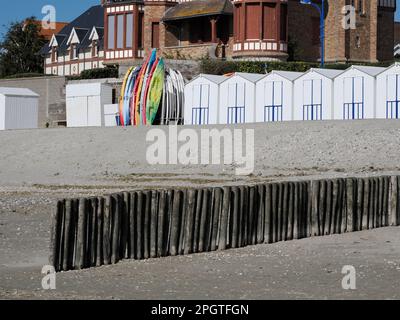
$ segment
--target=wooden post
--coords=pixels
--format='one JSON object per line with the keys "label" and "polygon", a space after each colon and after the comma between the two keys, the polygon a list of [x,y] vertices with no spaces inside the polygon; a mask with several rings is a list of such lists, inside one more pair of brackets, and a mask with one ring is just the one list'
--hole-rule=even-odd
{"label": "wooden post", "polygon": [[295,189],[295,183],[289,183],[288,186],[288,193],[289,191],[288,200],[288,210],[287,229],[287,233],[285,239],[286,240],[293,240],[293,232],[294,212],[294,203],[295,195],[294,197]]}
{"label": "wooden post", "polygon": [[248,187],[248,199],[247,222],[248,227],[247,236],[247,245],[256,245],[257,243],[257,216],[258,212],[257,201],[257,192],[256,187],[252,185]]}
{"label": "wooden post", "polygon": [[366,178],[364,179],[363,188],[363,202],[362,215],[361,230],[367,230],[368,228],[368,213],[369,209],[370,193],[370,179]]}
{"label": "wooden post", "polygon": [[258,195],[258,211],[257,232],[257,244],[261,244],[264,243],[264,235],[265,229],[264,231],[265,223],[265,186],[263,185],[258,185],[257,189]]}
{"label": "wooden post", "polygon": [[196,203],[197,191],[193,189],[189,189],[188,192],[187,199],[188,199],[185,210],[185,214],[187,215],[186,224],[184,227],[185,229],[185,237],[184,254],[187,255],[193,253],[194,225],[195,214],[196,208]]}
{"label": "wooden post", "polygon": [[324,220],[323,220],[326,213],[326,196],[327,198],[326,191],[326,181],[322,179],[319,183],[319,193],[318,208],[317,221],[318,225],[317,232],[316,236],[322,236],[323,234]]}
{"label": "wooden post", "polygon": [[389,206],[388,210],[389,216],[389,225],[392,226],[397,226],[397,221],[398,201],[398,181],[397,183],[398,178],[397,176],[394,176],[390,177],[390,181],[389,202]]}
{"label": "wooden post", "polygon": [[272,194],[271,195],[272,202],[271,211],[271,223],[272,239],[272,243],[277,243],[275,242],[279,241],[278,234],[279,234],[278,230],[278,218],[279,220],[278,213],[278,209],[279,201],[278,203],[279,193],[279,189],[278,185],[279,184],[273,183],[271,187]]}
{"label": "wooden post", "polygon": [[338,196],[339,190],[339,184],[337,179],[332,180],[332,201],[331,199],[332,206],[330,216],[330,220],[329,224],[328,231],[330,235],[335,233],[336,231],[336,219],[339,205],[338,204],[339,200],[338,202],[339,194]]}
{"label": "wooden post", "polygon": [[113,195],[112,198],[111,213],[112,211],[112,243],[111,258],[111,262],[112,264],[116,264],[120,259],[120,240],[121,212],[121,203],[120,196],[118,195]]}
{"label": "wooden post", "polygon": [[130,193],[130,198],[129,219],[129,258],[131,259],[135,259],[137,255],[136,254],[136,240],[137,242],[136,226],[137,218],[136,220],[137,204],[137,195],[135,192],[131,192],[133,193]]}
{"label": "wooden post", "polygon": [[223,195],[221,215],[220,230],[219,234],[220,234],[218,246],[218,250],[225,250],[227,247],[228,223],[229,219],[230,207],[230,198],[231,190],[229,187],[225,187],[224,189],[223,187]]}
{"label": "wooden post", "polygon": [[374,216],[375,198],[375,183],[374,178],[370,178],[369,181],[370,188],[369,193],[369,203],[368,222],[368,229],[370,229],[370,230],[374,228]]}
{"label": "wooden post", "polygon": [[199,244],[199,252],[203,252],[206,250],[206,246],[207,240],[206,242],[207,232],[207,223],[208,217],[207,217],[209,213],[208,210],[210,193],[209,189],[203,189],[202,209],[200,223]]}
{"label": "wooden post", "polygon": [[86,249],[87,226],[87,212],[86,214],[87,207],[87,203],[86,199],[82,198],[79,201],[79,208],[78,225],[77,244],[75,262],[76,263],[75,268],[79,270],[83,269],[85,267]]}
{"label": "wooden post", "polygon": [[136,224],[137,233],[136,250],[136,259],[140,260],[143,259],[144,255],[144,237],[143,224],[146,199],[142,191],[137,192],[137,199]]}
{"label": "wooden post", "polygon": [[233,211],[232,232],[232,248],[238,248],[239,244],[239,212],[240,202],[239,191],[238,187],[234,187],[232,188],[233,206]]}
{"label": "wooden post", "polygon": [[104,264],[103,249],[103,245],[104,215],[104,198],[100,197],[98,198],[97,217],[97,236],[96,257],[96,267],[100,266]]}
{"label": "wooden post", "polygon": [[265,187],[265,208],[264,213],[265,217],[264,226],[264,243],[268,244],[273,242],[273,221],[272,210],[273,212],[272,205],[272,188],[271,184],[266,184]]}
{"label": "wooden post", "polygon": [[377,177],[378,189],[378,198],[376,218],[376,228],[380,228],[382,225],[383,204],[383,179],[384,178],[380,177],[378,179]]}
{"label": "wooden post", "polygon": [[68,271],[72,269],[71,251],[73,252],[74,248],[73,237],[74,236],[73,231],[73,221],[72,206],[73,208],[72,200],[65,200],[65,214],[64,212],[65,216],[64,241],[63,257],[62,270],[64,271]]}
{"label": "wooden post", "polygon": [[158,197],[158,192],[156,191],[152,191],[151,194],[151,209],[150,214],[151,212],[150,221],[150,257],[153,258],[157,257],[157,246],[158,220],[158,212],[159,208]]}
{"label": "wooden post", "polygon": [[174,193],[173,205],[172,218],[172,226],[171,235],[170,252],[172,256],[174,256],[178,255],[179,238],[180,228],[180,221],[181,219],[180,214],[180,210],[182,198],[182,192],[178,190],[175,190]]}
{"label": "wooden post", "polygon": [[194,254],[199,252],[200,233],[201,223],[202,209],[202,205],[204,190],[202,189],[197,190],[196,206],[194,232],[194,237],[193,241],[194,241],[193,246],[193,250]]}
{"label": "wooden post", "polygon": [[277,202],[277,233],[276,237],[277,241],[281,241],[283,240],[282,236],[283,226],[283,217],[284,213],[283,210],[284,184],[282,183],[278,183],[277,185],[278,189],[277,194],[278,197]]}
{"label": "wooden post", "polygon": [[374,178],[374,210],[373,229],[378,228],[378,221],[379,211],[378,213],[379,207],[379,182],[378,178]]}
{"label": "wooden post", "polygon": [[60,265],[60,249],[59,251],[61,240],[61,221],[64,209],[64,201],[58,201],[56,208],[52,215],[51,220],[51,224],[50,247],[50,254],[49,261],[50,265],[54,267],[56,271],[60,271],[59,267]]}
{"label": "wooden post", "polygon": [[98,231],[97,224],[97,218],[98,202],[97,198],[91,198],[89,202],[90,206],[90,239],[89,237],[90,243],[89,245],[90,249],[90,255],[88,258],[88,264],[92,267],[96,266],[97,254],[97,235]]}
{"label": "wooden post", "polygon": [[143,235],[143,243],[144,247],[143,256],[144,259],[149,259],[150,257],[150,234],[151,212],[151,192],[149,191],[145,191],[144,193],[143,191],[144,201],[144,214]]}
{"label": "wooden post", "polygon": [[319,208],[318,204],[319,198],[319,193],[320,181],[312,181],[311,184],[312,200],[312,204],[311,223],[310,221],[311,229],[311,236],[319,236],[318,213]]}
{"label": "wooden post", "polygon": [[111,201],[111,196],[106,196],[105,199],[105,205],[103,231],[103,252],[104,264],[108,266],[111,262]]}
{"label": "wooden post", "polygon": [[333,188],[332,190],[333,185],[333,181],[331,180],[327,180],[326,185],[326,208],[324,213],[323,214],[324,219],[323,220],[323,234],[325,235],[329,235],[330,233],[330,228],[331,222],[332,212],[333,202],[332,204],[333,196]]}
{"label": "wooden post", "polygon": [[167,199],[167,195],[166,191],[162,190],[159,195],[158,213],[157,240],[157,257],[161,257],[165,255],[165,248],[167,241],[168,243],[167,235],[168,233],[165,226],[166,226],[166,221],[168,221],[168,219],[166,219]]}
{"label": "wooden post", "polygon": [[390,225],[389,222],[389,215],[388,211],[389,205],[390,182],[390,177],[387,177],[387,176],[383,178],[383,208],[382,223],[382,227],[387,227]]}
{"label": "wooden post", "polygon": [[130,210],[130,195],[127,191],[122,194],[121,201],[122,208],[121,217],[121,244],[120,253],[121,259],[125,259],[125,258],[129,257],[128,249],[129,245],[128,246],[128,241],[130,230],[129,222]]}
{"label": "wooden post", "polygon": [[185,238],[185,227],[187,218],[186,216],[185,209],[187,205],[188,199],[187,190],[185,189],[183,190],[182,191],[182,199],[180,207],[180,215],[181,223],[179,226],[179,235],[178,250],[178,254],[180,255],[184,254]]}
{"label": "wooden post", "polygon": [[284,183],[281,185],[283,194],[282,198],[283,204],[282,202],[281,222],[282,220],[281,231],[281,241],[287,241],[288,239],[288,219],[289,212],[288,214],[289,206],[289,202],[288,204],[289,198],[290,187],[289,183]]}
{"label": "wooden post", "polygon": [[292,239],[299,239],[299,225],[301,213],[300,193],[302,192],[302,183],[300,182],[295,182],[293,185],[293,220],[292,235]]}
{"label": "wooden post", "polygon": [[364,193],[364,179],[357,179],[356,181],[357,185],[357,189],[355,194],[357,195],[357,211],[356,218],[355,231],[360,231],[362,230],[363,210],[363,205],[364,201],[363,197]]}

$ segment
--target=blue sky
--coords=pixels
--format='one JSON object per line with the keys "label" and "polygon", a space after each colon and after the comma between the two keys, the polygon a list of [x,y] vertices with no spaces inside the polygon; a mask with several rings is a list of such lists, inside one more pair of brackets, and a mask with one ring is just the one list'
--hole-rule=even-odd
{"label": "blue sky", "polygon": [[[54,5],[57,10],[57,21],[70,21],[92,5],[96,5],[100,3],[100,0],[13,0],[11,1],[1,1],[2,9],[0,12],[0,38],[6,29],[2,26],[8,24],[13,21],[20,20],[33,15],[37,17],[41,17],[43,16],[41,12],[43,6],[49,4]],[[400,21],[400,0],[397,0],[399,9],[396,15],[396,19]]]}

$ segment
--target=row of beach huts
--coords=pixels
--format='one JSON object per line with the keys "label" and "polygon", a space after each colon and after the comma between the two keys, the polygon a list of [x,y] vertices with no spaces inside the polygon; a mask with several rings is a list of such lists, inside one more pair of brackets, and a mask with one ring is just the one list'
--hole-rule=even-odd
{"label": "row of beach huts", "polygon": [[[220,76],[201,74],[186,84],[184,90],[184,107],[179,112],[179,121],[172,119],[168,123],[182,123],[190,125],[236,124],[247,123],[289,121],[330,120],[386,119],[400,119],[400,62],[386,68],[363,66],[353,66],[346,70],[322,69],[314,68],[304,73],[284,71],[273,71],[268,74],[235,73],[228,76]],[[115,87],[106,82],[98,81],[94,83],[76,82],[66,85],[66,122],[68,127],[85,127],[118,126],[118,104],[113,104]],[[0,130],[14,129],[37,128],[38,118],[38,103],[39,95],[27,89],[7,88],[0,88]]]}
{"label": "row of beach huts", "polygon": [[232,124],[262,122],[322,120],[396,119],[400,116],[400,64],[397,63],[388,68],[365,66],[353,66],[346,70],[322,69],[313,68],[304,73],[283,71],[273,71],[267,75],[243,73],[236,73],[228,77],[202,74],[197,77],[187,84],[185,88],[185,125]]}

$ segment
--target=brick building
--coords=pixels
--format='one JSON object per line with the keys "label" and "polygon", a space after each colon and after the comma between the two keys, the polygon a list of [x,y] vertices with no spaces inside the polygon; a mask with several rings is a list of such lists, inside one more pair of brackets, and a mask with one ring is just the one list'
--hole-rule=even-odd
{"label": "brick building", "polygon": [[[172,59],[196,59],[206,57],[215,58],[273,60],[286,61],[291,53],[296,60],[317,61],[320,57],[319,24],[318,11],[313,7],[301,4],[299,0],[102,0],[96,11],[101,16],[102,22],[90,27],[75,26],[76,36],[63,35],[63,52],[81,59],[80,51],[86,51],[85,59],[93,61],[91,46],[94,42],[90,32],[79,31],[76,29],[105,30],[97,36],[99,48],[96,52],[102,59],[95,66],[131,64],[140,61],[153,48],[157,48],[164,57]],[[325,60],[333,62],[371,62],[393,60],[395,0],[326,0],[326,10],[325,25],[326,29]],[[46,70],[56,70],[55,65],[59,62],[53,57],[58,51],[59,35],[53,35],[56,41],[52,41],[46,54]],[[351,5],[355,10],[355,29],[343,29],[342,22],[346,13],[345,5]],[[84,63],[82,68],[78,68],[78,73],[90,65]],[[77,42],[75,47],[71,45],[71,37]],[[72,34],[74,28],[66,27]],[[86,38],[85,46],[81,38]],[[51,67],[47,66],[49,60]],[[79,52],[74,52],[77,47]]]}

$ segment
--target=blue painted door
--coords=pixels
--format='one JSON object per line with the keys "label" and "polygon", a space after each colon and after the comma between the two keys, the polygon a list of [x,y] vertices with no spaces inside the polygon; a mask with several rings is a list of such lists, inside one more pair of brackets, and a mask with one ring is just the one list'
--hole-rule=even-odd
{"label": "blue painted door", "polygon": [[264,122],[274,122],[283,120],[283,81],[270,81],[265,83],[265,87],[264,92],[265,96],[264,101]]}
{"label": "blue painted door", "polygon": [[193,96],[192,111],[192,125],[209,125],[210,90],[210,85],[206,84],[201,84],[193,86],[193,91],[192,98]]}
{"label": "blue painted door", "polygon": [[303,85],[303,120],[323,120],[322,114],[323,104],[323,88],[322,79],[314,79],[310,80],[304,80]]}
{"label": "blue painted door", "polygon": [[365,113],[364,114],[365,106],[364,98],[365,94],[365,84],[364,77],[349,77],[343,79],[344,91],[343,117],[344,120],[364,119]]}
{"label": "blue painted door", "polygon": [[245,104],[246,89],[244,83],[233,83],[228,85],[228,101],[227,124],[240,124],[245,123],[246,119],[245,112],[246,111]]}
{"label": "blue painted door", "polygon": [[392,75],[388,75],[387,78],[387,93],[386,114],[386,118],[389,119],[399,119],[400,117],[400,109],[399,111],[400,103],[400,75],[394,74]]}

